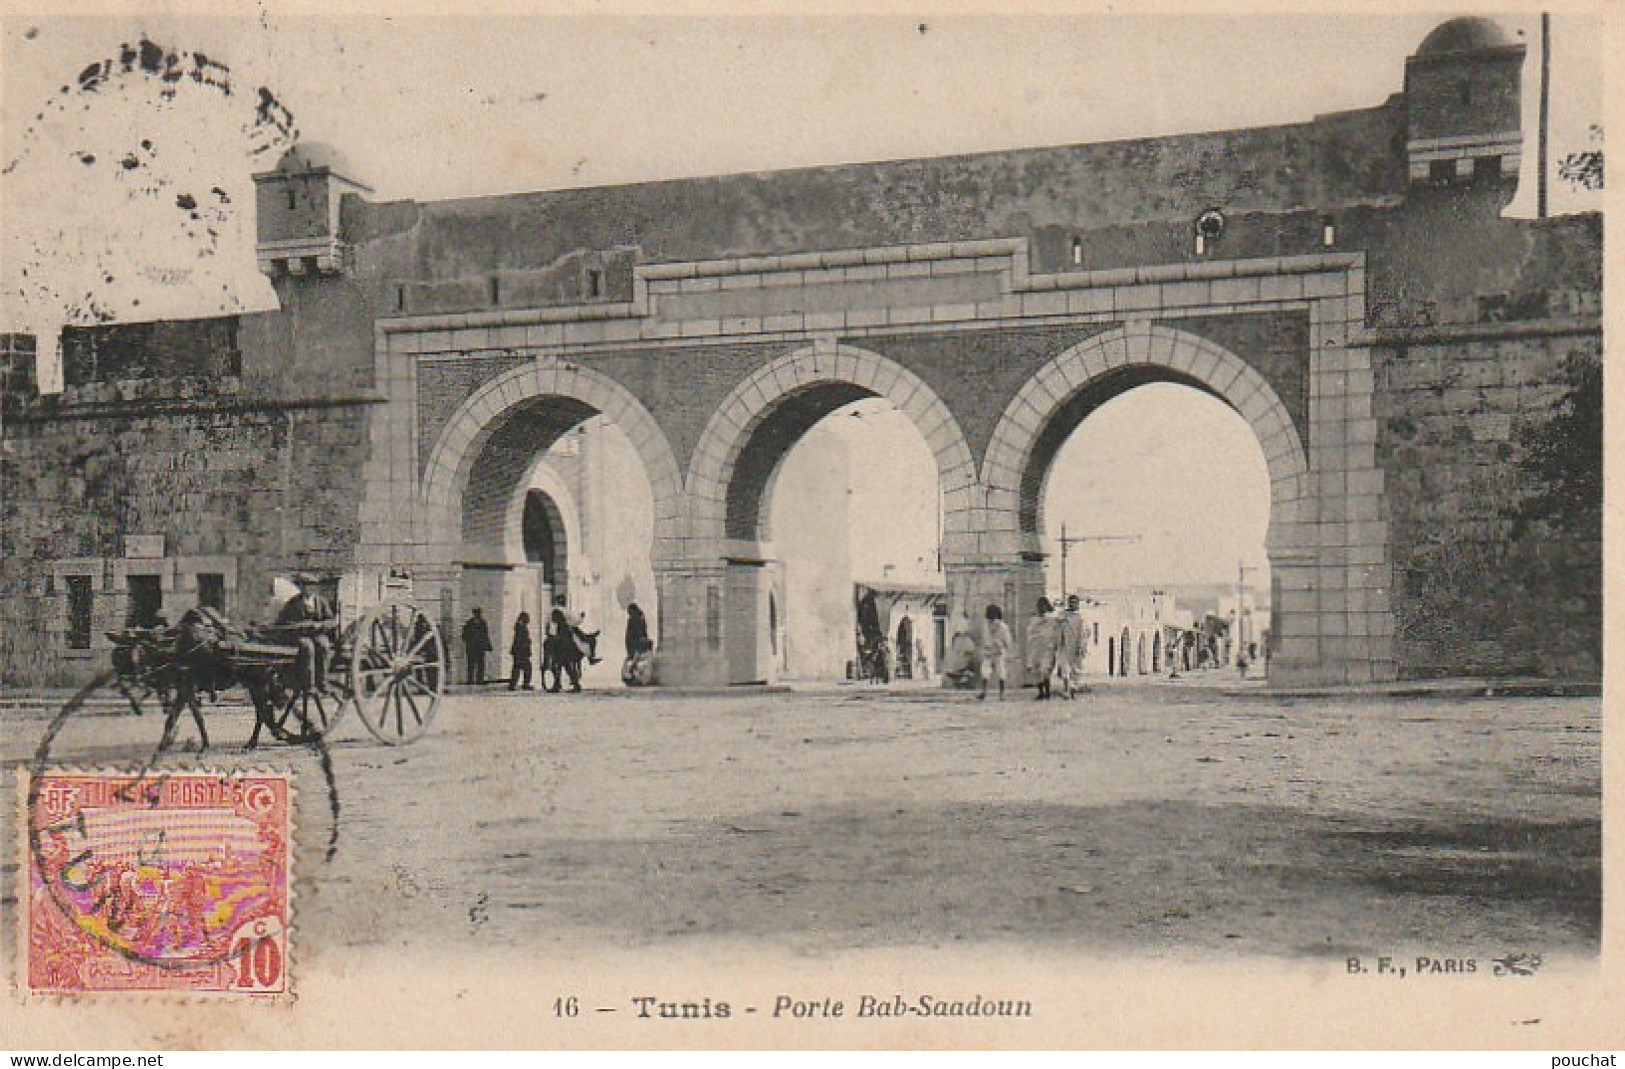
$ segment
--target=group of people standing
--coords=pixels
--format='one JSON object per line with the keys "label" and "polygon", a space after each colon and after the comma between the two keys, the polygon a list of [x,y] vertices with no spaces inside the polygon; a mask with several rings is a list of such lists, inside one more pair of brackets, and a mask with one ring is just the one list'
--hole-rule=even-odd
{"label": "group of people standing", "polygon": [[[1059,678],[1061,685],[1060,696],[1074,698],[1082,676],[1089,632],[1079,611],[1080,600],[1076,595],[1068,597],[1065,610],[1058,613],[1048,598],[1039,598],[1036,614],[1027,627],[1027,666],[1038,679],[1038,700],[1054,697],[1053,680]],[[991,684],[996,684],[999,697],[1004,697],[1008,681],[1008,663],[1016,641],[999,605],[987,605],[981,636],[973,634],[964,616],[951,639],[943,673],[951,681],[964,687],[979,679],[979,699],[986,699]]]}
{"label": "group of people standing", "polygon": [[[541,673],[543,689],[556,694],[562,690],[567,679],[571,693],[581,692],[582,661],[593,665],[601,661],[596,648],[600,632],[584,630],[585,613],[569,611],[564,595],[555,596],[543,637]],[[494,649],[488,624],[477,606],[463,626],[462,635],[467,667],[465,681],[469,686],[486,683],[485,658]],[[508,682],[508,690],[533,690],[533,643],[530,615],[522,611],[515,621],[509,652],[513,666]],[[642,619],[636,604],[629,606],[629,636],[632,631],[631,618]],[[642,632],[647,641],[646,623]]]}
{"label": "group of people standing", "polygon": [[1059,678],[1062,697],[1073,698],[1082,673],[1087,650],[1088,629],[1080,613],[1080,598],[1076,595],[1069,595],[1063,611],[1057,613],[1053,604],[1045,596],[1038,599],[1034,616],[1027,624],[1027,665],[1037,679],[1038,700],[1046,700],[1053,696],[1052,681]]}

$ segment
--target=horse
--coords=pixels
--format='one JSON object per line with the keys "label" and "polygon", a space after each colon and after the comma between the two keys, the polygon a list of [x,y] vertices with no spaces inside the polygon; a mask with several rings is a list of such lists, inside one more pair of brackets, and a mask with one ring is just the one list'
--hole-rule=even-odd
{"label": "horse", "polygon": [[[325,697],[300,686],[297,676],[303,666],[287,655],[285,647],[251,643],[249,634],[212,609],[201,607],[187,611],[175,629],[156,629],[115,635],[114,661],[118,685],[138,715],[142,714],[141,698],[156,695],[165,713],[158,754],[174,745],[183,711],[189,711],[199,734],[199,755],[208,751],[210,740],[203,712],[203,698],[216,702],[221,694],[239,686],[247,693],[255,713],[254,727],[243,751],[256,749],[263,729],[289,741],[306,741],[317,728],[310,718],[309,702],[314,699],[318,716],[326,720]],[[286,725],[297,713],[299,722],[291,732]]]}

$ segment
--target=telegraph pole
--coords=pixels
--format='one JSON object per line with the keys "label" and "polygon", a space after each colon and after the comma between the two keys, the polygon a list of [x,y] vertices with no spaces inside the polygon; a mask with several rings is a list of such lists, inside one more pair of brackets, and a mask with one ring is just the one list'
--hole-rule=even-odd
{"label": "telegraph pole", "polygon": [[1244,608],[1244,598],[1246,587],[1246,572],[1259,570],[1259,566],[1250,566],[1238,560],[1238,575],[1236,589],[1236,633],[1233,637],[1236,644],[1236,656],[1238,663],[1241,657],[1245,655],[1244,637],[1242,633],[1242,620]]}
{"label": "telegraph pole", "polygon": [[1545,219],[1548,214],[1548,176],[1550,76],[1550,14],[1541,13],[1541,60],[1538,129],[1537,218]]}
{"label": "telegraph pole", "polygon": [[1063,522],[1059,540],[1061,564],[1061,595],[1064,600],[1069,594],[1067,579],[1067,559],[1071,545],[1093,542],[1113,542],[1136,543],[1142,540],[1140,535],[1069,536]]}

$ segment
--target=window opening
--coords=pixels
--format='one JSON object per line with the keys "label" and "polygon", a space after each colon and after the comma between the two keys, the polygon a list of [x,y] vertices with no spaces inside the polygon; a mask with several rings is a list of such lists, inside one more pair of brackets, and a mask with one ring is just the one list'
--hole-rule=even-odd
{"label": "window opening", "polygon": [[156,575],[127,575],[129,602],[126,626],[143,628],[156,626],[162,611],[162,595],[160,577]]}
{"label": "window opening", "polygon": [[85,650],[91,647],[92,612],[93,604],[92,577],[87,575],[66,576],[68,627],[66,640],[68,648]]}
{"label": "window opening", "polygon": [[224,575],[219,573],[198,573],[197,578],[198,605],[221,612],[225,612],[225,598]]}

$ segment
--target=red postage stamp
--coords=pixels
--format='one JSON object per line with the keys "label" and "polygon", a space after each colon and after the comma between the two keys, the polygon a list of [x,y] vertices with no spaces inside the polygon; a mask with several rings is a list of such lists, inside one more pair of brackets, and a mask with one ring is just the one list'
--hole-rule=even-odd
{"label": "red postage stamp", "polygon": [[291,839],[290,785],[286,775],[173,773],[142,777],[117,773],[52,772],[29,778],[26,790],[26,987],[31,994],[168,991],[274,997],[288,994]]}

